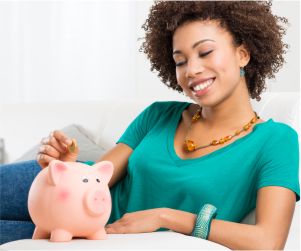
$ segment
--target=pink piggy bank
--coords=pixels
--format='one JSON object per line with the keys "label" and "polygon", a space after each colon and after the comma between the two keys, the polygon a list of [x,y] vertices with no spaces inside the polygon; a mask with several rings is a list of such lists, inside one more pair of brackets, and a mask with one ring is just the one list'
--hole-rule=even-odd
{"label": "pink piggy bank", "polygon": [[50,241],[58,242],[65,241],[69,241],[74,237],[83,237],[93,240],[106,239],[107,237],[104,227],[108,220],[111,212],[111,198],[108,183],[112,176],[113,172],[113,164],[108,161],[103,161],[90,166],[82,163],[74,162],[65,162],[54,160],[39,173],[33,182],[29,191],[28,204],[29,213],[33,221],[36,226],[33,235],[33,239],[48,239],[50,236]]}

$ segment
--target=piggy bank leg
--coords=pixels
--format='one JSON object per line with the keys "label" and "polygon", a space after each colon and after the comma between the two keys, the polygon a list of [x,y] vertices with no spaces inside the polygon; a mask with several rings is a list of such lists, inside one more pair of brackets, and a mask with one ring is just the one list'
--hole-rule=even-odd
{"label": "piggy bank leg", "polygon": [[37,227],[36,226],[33,234],[32,239],[48,239],[50,235],[50,233],[43,230]]}
{"label": "piggy bank leg", "polygon": [[56,229],[52,231],[51,230],[51,234],[50,241],[55,242],[66,242],[72,240],[73,235],[69,232],[65,230],[61,229]]}
{"label": "piggy bank leg", "polygon": [[87,236],[87,239],[92,240],[98,240],[107,239],[108,237],[106,232],[104,228],[103,228],[98,231],[89,236]]}

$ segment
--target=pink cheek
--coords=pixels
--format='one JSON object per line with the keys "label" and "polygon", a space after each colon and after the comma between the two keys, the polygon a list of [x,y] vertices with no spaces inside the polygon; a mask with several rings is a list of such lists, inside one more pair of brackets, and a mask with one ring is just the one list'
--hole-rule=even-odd
{"label": "pink cheek", "polygon": [[70,196],[70,194],[69,190],[63,189],[59,192],[58,199],[59,197],[59,201],[63,202],[67,200]]}

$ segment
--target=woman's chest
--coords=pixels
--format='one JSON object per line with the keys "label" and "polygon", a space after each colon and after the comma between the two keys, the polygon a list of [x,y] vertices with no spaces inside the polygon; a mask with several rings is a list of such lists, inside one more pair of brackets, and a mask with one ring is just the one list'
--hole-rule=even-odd
{"label": "woman's chest", "polygon": [[[200,125],[198,125],[189,129],[188,128],[187,122],[182,120],[179,124],[175,132],[173,142],[173,146],[175,151],[179,158],[184,159],[199,158],[210,154],[216,151],[229,145],[239,138],[245,136],[246,132],[241,133],[239,136],[233,137],[233,139],[227,142],[220,144],[214,145],[210,145],[213,140],[217,141],[231,134],[231,133],[223,131],[218,131],[212,132],[207,130]],[[194,144],[197,150],[191,152],[187,151],[184,142],[188,140]]]}

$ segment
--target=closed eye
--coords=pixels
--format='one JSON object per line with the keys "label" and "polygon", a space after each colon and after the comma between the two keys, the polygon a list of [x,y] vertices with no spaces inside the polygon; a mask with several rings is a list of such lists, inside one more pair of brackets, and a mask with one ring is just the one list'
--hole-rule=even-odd
{"label": "closed eye", "polygon": [[200,57],[204,57],[210,54],[213,50],[211,50],[209,51],[204,53],[200,53],[199,55]]}
{"label": "closed eye", "polygon": [[183,65],[187,62],[185,61],[177,63],[176,62],[176,67],[178,67]]}
{"label": "closed eye", "polygon": [[[204,57],[205,57],[210,54],[213,50],[209,50],[211,51],[208,51],[204,53],[199,53],[199,57],[203,58]],[[182,66],[183,65],[187,62],[185,61],[180,62],[176,63],[176,67]]]}

